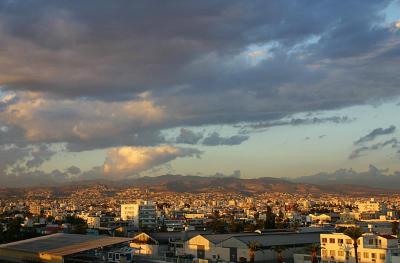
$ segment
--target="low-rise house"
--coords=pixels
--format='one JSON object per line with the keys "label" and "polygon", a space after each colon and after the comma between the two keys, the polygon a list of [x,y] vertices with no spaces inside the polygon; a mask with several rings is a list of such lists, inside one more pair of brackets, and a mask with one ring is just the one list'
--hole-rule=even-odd
{"label": "low-rise house", "polygon": [[185,242],[184,252],[200,259],[206,259],[211,261],[222,260],[230,262],[237,262],[250,261],[250,247],[252,243],[258,245],[258,251],[255,251],[255,261],[263,262],[276,260],[277,256],[276,247],[284,248],[281,255],[285,258],[292,258],[294,253],[302,251],[308,246],[315,243],[318,243],[320,233],[300,233],[291,232],[287,233],[271,233],[267,234],[245,233],[240,234],[198,235]]}

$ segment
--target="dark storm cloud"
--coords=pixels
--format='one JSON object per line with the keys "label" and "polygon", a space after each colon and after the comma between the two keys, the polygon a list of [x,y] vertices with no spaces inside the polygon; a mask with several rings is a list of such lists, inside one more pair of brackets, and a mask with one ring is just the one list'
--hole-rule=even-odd
{"label": "dark storm cloud", "polygon": [[213,132],[203,140],[202,144],[208,146],[227,145],[238,145],[245,141],[249,139],[249,136],[241,135],[236,135],[228,137],[221,137],[219,133],[215,132]]}
{"label": "dark storm cloud", "polygon": [[343,123],[348,123],[353,121],[353,119],[352,119],[347,116],[334,116],[330,117],[326,117],[320,118],[316,117],[310,118],[293,118],[285,120],[281,120],[257,123],[250,125],[250,127],[256,129],[273,127],[277,126],[281,126],[292,125],[292,126],[305,125],[319,124],[326,123],[334,123],[338,124]]}
{"label": "dark storm cloud", "polygon": [[179,135],[176,138],[176,143],[191,144],[196,144],[200,141],[199,140],[203,138],[203,134],[199,133],[197,133],[189,129],[185,128],[181,128],[180,131]]}
{"label": "dark storm cloud", "polygon": [[371,141],[380,136],[388,135],[393,133],[396,131],[396,127],[393,125],[387,128],[376,128],[366,135],[360,138],[356,141],[353,143],[356,145],[361,144],[366,142]]}
{"label": "dark storm cloud", "polygon": [[[5,86],[11,89],[32,89],[70,96],[88,96],[106,99],[120,99],[150,90],[159,95],[174,93],[177,87],[185,86],[187,92],[202,93],[211,88],[230,89],[233,82],[242,92],[246,90],[267,96],[276,96],[278,87],[288,82],[303,84],[321,79],[329,69],[309,70],[303,65],[317,63],[322,59],[336,57],[352,57],[365,54],[384,44],[392,34],[378,23],[383,22],[382,11],[390,1],[347,1],[343,2],[321,1],[306,3],[302,1],[254,1],[250,2],[234,1],[178,1],[161,3],[149,1],[97,1],[95,6],[91,2],[71,1],[3,1],[0,8],[2,15],[0,20],[2,32],[1,45],[7,47],[2,55],[10,59],[0,66]],[[262,63],[250,69],[226,65],[232,58],[245,51],[251,45],[262,45],[276,43],[277,47],[268,52],[275,54],[278,59]],[[307,41],[315,36],[321,40],[308,46]],[[306,58],[301,59],[289,53],[296,51]]]}

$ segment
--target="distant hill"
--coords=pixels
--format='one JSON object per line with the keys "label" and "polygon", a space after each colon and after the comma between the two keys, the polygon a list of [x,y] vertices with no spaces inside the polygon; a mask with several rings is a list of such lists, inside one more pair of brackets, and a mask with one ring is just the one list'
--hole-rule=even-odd
{"label": "distant hill", "polygon": [[[400,194],[400,189],[394,189],[390,190],[386,189],[362,186],[358,186],[353,184],[347,184],[339,180],[335,182],[331,181],[325,185],[317,183],[313,184],[305,182],[295,182],[279,178],[265,177],[253,179],[244,179],[233,177],[217,177],[170,175],[163,175],[155,177],[141,177],[116,181],[104,180],[106,179],[75,182],[68,183],[68,184],[50,187],[37,187],[38,188],[46,188],[59,195],[65,195],[77,189],[84,188],[91,186],[99,186],[113,189],[113,191],[118,191],[130,187],[138,187],[148,189],[152,191],[169,192],[206,192],[210,191],[227,192],[235,192],[247,195],[268,192],[278,192],[296,194],[312,194],[316,195],[327,194],[340,194],[357,195],[361,196],[365,195]],[[0,189],[0,195],[13,194],[20,194],[28,188],[31,192],[35,187],[27,188]],[[306,177],[296,179],[299,180],[306,179]]]}
{"label": "distant hill", "polygon": [[340,169],[332,173],[320,173],[313,175],[309,176],[305,176],[289,180],[295,183],[306,183],[326,186],[327,185],[346,184],[362,186],[377,188],[396,189],[400,189],[400,172],[395,172],[392,174],[387,174],[387,170],[381,170],[372,165],[370,165],[368,170],[363,172],[358,172],[352,169]]}
{"label": "distant hill", "polygon": [[[400,189],[388,191],[383,189],[338,183],[334,184],[324,185],[306,183],[292,182],[284,179],[267,177],[252,179],[246,179],[231,177],[215,177],[193,176],[171,175],[164,175],[155,177],[141,177],[127,180],[117,181],[102,181],[102,184],[110,185],[121,188],[130,187],[144,187],[153,191],[178,192],[197,192],[216,191],[237,192],[245,194],[251,194],[267,192],[279,192],[305,194],[322,194],[326,193],[339,194],[367,195],[376,194],[400,193]],[[81,182],[74,185],[84,185],[86,182]],[[96,181],[91,181],[90,184],[96,184]]]}

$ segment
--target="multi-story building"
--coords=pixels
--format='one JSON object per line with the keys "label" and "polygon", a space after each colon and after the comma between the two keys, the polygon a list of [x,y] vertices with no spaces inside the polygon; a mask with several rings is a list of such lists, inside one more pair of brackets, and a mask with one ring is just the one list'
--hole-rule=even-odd
{"label": "multi-story building", "polygon": [[363,213],[364,212],[376,212],[384,214],[386,214],[387,210],[387,207],[385,203],[376,201],[374,200],[376,199],[372,198],[368,201],[357,202],[356,204],[358,208],[359,212]]}
{"label": "multi-story building", "polygon": [[87,224],[89,228],[99,228],[100,226],[100,216],[88,216],[87,219]]}
{"label": "multi-story building", "polygon": [[[364,262],[393,263],[393,256],[397,256],[399,252],[398,238],[396,236],[388,235],[379,235],[371,233],[366,233],[357,240],[358,248],[358,257],[360,263]],[[343,233],[335,233],[331,234],[320,234],[321,250],[321,257],[322,263],[342,263],[346,262],[351,263],[355,262],[355,252],[352,239]]]}
{"label": "multi-story building", "polygon": [[138,200],[136,203],[128,204],[121,204],[121,219],[125,221],[133,221],[134,225],[144,229],[155,229],[157,226],[157,211],[156,206],[153,202],[149,201],[142,201]]}
{"label": "multi-story building", "polygon": [[29,206],[29,212],[34,215],[40,215],[41,213],[41,209],[43,208],[39,205],[37,204],[33,204]]}

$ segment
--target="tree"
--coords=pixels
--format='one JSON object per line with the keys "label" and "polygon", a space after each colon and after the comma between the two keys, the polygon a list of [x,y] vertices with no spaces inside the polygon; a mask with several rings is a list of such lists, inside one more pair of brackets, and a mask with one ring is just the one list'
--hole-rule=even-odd
{"label": "tree", "polygon": [[275,227],[275,217],[276,217],[274,213],[273,214],[272,210],[270,206],[267,206],[266,216],[265,225],[265,229],[274,229]]}
{"label": "tree", "polygon": [[226,233],[226,225],[224,221],[222,220],[214,219],[211,224],[211,227],[214,233],[222,234]]}
{"label": "tree", "polygon": [[353,241],[353,243],[355,254],[356,263],[358,263],[358,244],[357,242],[360,237],[362,237],[363,232],[361,228],[357,227],[353,227],[346,229],[344,232],[344,234],[351,238]]}
{"label": "tree", "polygon": [[277,254],[277,262],[279,263],[283,263],[283,253],[286,249],[286,247],[284,246],[274,246],[273,249]]}
{"label": "tree", "polygon": [[257,251],[261,250],[261,244],[259,242],[255,241],[250,241],[247,245],[249,250],[249,254],[250,262],[253,263],[255,260],[255,255]]}
{"label": "tree", "polygon": [[87,225],[86,221],[81,218],[73,216],[68,216],[65,218],[65,222],[71,225],[72,229],[71,233],[76,234],[86,234],[87,226]]}
{"label": "tree", "polygon": [[310,244],[311,258],[312,258],[311,263],[318,263],[317,254],[320,248],[319,244],[314,243],[316,244]]}
{"label": "tree", "polygon": [[392,224],[392,235],[398,235],[399,221],[393,221]]}

